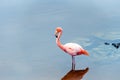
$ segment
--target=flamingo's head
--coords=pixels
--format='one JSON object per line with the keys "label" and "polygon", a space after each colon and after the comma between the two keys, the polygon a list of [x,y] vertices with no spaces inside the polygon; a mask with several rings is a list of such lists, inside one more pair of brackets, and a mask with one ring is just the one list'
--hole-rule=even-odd
{"label": "flamingo's head", "polygon": [[59,35],[62,31],[62,28],[61,27],[57,27],[55,31],[55,36],[57,39]]}

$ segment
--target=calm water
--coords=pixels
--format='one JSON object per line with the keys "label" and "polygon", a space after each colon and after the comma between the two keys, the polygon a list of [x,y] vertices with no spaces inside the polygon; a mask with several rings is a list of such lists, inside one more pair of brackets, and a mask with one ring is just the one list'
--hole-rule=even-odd
{"label": "calm water", "polygon": [[[120,1],[98,0],[73,0],[75,1],[69,0],[58,0],[60,1],[52,0],[1,0],[0,3],[0,33],[0,80],[61,80],[72,79],[72,78],[76,79],[89,80],[119,80],[120,78],[119,73],[120,75],[120,48],[116,49],[111,43],[120,43],[120,27],[119,29],[120,21],[120,11],[119,13],[120,4],[119,6]],[[76,56],[76,70],[71,72],[71,56],[65,53],[58,48],[55,42],[54,31],[57,26],[61,26],[64,30],[61,39],[62,44],[69,42],[75,42],[83,46],[90,53],[90,57],[84,56]],[[109,45],[104,45],[105,41],[109,43]]]}

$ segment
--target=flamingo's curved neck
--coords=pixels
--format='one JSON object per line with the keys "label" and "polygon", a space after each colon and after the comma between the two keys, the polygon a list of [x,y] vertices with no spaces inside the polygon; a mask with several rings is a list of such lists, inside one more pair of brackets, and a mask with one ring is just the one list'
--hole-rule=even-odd
{"label": "flamingo's curved neck", "polygon": [[61,34],[62,36],[62,31],[61,31],[58,36],[58,38],[56,38],[56,43],[58,46],[60,48],[65,51],[65,49],[63,45],[61,44],[60,40]]}

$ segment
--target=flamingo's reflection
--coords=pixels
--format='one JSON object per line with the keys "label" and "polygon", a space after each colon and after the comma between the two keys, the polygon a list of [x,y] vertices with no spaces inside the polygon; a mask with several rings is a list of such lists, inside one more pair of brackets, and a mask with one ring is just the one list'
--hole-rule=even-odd
{"label": "flamingo's reflection", "polygon": [[87,69],[77,70],[71,70],[60,80],[81,80],[86,73],[88,72],[89,68],[85,68]]}

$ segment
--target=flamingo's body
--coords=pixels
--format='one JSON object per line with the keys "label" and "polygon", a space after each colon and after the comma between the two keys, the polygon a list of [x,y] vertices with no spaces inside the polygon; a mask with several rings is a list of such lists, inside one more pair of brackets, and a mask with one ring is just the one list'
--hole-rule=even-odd
{"label": "flamingo's body", "polygon": [[62,34],[62,28],[61,27],[57,27],[55,33],[56,39],[56,43],[58,46],[60,48],[65,52],[71,55],[72,57],[72,69],[75,70],[75,60],[74,56],[80,55],[83,54],[88,56],[89,55],[87,51],[85,50],[79,45],[75,43],[67,43],[64,45],[61,44],[60,39],[60,38]]}

